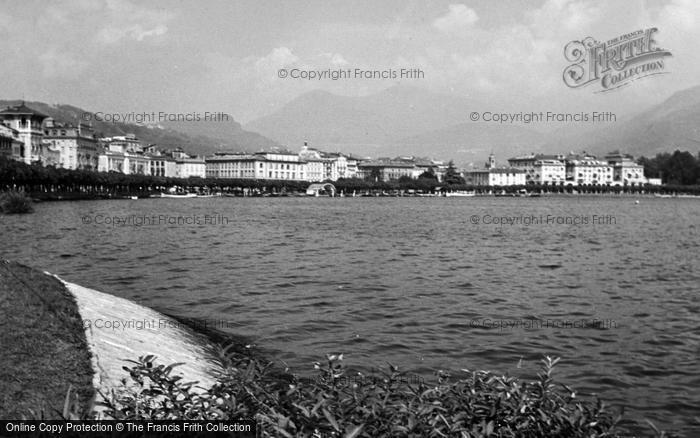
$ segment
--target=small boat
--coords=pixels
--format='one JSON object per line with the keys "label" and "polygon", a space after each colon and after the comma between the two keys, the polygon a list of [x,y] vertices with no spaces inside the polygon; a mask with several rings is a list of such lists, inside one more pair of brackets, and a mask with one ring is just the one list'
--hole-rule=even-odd
{"label": "small boat", "polygon": [[130,196],[130,199],[133,200],[137,200],[138,198],[138,196]]}
{"label": "small boat", "polygon": [[475,192],[461,191],[456,191],[454,192],[445,192],[445,197],[471,197],[475,196]]}
{"label": "small boat", "polygon": [[193,193],[161,193],[160,197],[165,198],[193,198],[198,196],[197,194]]}

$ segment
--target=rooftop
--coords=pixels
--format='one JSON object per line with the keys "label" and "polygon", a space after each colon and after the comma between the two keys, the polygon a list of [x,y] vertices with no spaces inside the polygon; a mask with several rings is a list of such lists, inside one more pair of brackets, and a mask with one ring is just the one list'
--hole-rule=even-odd
{"label": "rooftop", "polygon": [[0,112],[0,116],[5,115],[27,115],[34,116],[42,118],[47,118],[49,116],[31,108],[27,107],[23,101],[20,105],[9,106]]}

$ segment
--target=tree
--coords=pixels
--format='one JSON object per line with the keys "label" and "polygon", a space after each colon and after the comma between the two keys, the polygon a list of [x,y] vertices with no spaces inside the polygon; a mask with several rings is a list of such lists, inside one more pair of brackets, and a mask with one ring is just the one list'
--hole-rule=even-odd
{"label": "tree", "polygon": [[438,178],[434,171],[433,167],[429,167],[428,169],[421,174],[420,174],[418,178],[421,179],[435,180],[437,182]]}
{"label": "tree", "polygon": [[676,150],[673,154],[665,153],[659,153],[653,158],[641,157],[637,162],[645,167],[645,176],[653,178],[662,178],[665,184],[691,185],[700,183],[700,155],[697,160],[690,152],[683,152]]}
{"label": "tree", "polygon": [[444,182],[449,185],[465,185],[465,180],[459,173],[454,165],[453,159],[448,162],[448,167],[445,174]]}
{"label": "tree", "polygon": [[373,167],[369,174],[368,178],[370,181],[377,182],[382,181],[381,170],[377,167]]}

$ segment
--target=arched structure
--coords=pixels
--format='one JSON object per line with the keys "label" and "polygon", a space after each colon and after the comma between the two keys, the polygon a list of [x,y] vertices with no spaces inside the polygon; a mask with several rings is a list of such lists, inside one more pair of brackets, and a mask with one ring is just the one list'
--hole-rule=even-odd
{"label": "arched structure", "polygon": [[313,183],[306,189],[306,194],[312,196],[320,196],[322,195],[334,197],[336,195],[337,191],[334,185],[330,183]]}

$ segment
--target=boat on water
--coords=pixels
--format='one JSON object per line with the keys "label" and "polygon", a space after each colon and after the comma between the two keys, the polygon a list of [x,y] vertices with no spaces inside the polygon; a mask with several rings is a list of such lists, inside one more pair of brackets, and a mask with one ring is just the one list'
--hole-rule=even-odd
{"label": "boat on water", "polygon": [[160,196],[162,198],[193,198],[198,197],[198,195],[194,193],[161,193]]}
{"label": "boat on water", "polygon": [[445,197],[472,197],[476,196],[474,192],[464,191],[455,191],[453,192],[445,192]]}
{"label": "boat on water", "polygon": [[208,193],[206,194],[196,194],[196,197],[199,198],[209,198],[218,197],[222,197],[222,194],[220,193]]}

